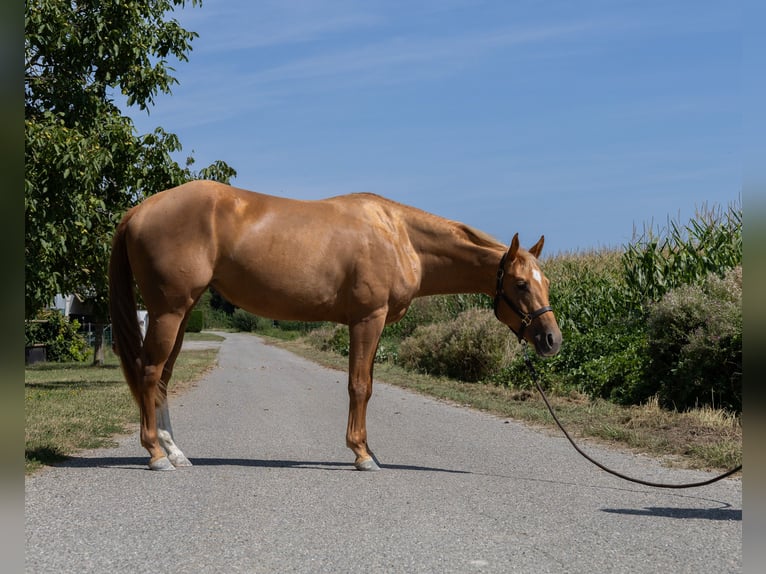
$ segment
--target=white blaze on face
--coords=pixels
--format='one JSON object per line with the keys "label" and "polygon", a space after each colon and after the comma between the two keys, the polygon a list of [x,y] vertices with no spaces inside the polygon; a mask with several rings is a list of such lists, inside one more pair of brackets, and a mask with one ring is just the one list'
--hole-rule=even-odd
{"label": "white blaze on face", "polygon": [[537,269],[533,269],[532,274],[533,279],[537,281],[540,284],[542,284],[541,272]]}

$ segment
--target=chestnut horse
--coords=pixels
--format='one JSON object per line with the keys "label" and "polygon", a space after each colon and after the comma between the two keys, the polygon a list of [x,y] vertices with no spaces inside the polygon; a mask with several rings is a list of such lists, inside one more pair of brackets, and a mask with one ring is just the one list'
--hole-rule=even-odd
{"label": "chestnut horse", "polygon": [[[149,467],[154,470],[170,470],[191,464],[174,442],[167,404],[167,387],[181,346],[190,311],[208,286],[212,286],[230,302],[256,315],[279,320],[330,321],[348,325],[350,336],[348,391],[350,398],[346,443],[356,456],[355,467],[361,470],[379,469],[367,444],[366,407],[372,393],[373,360],[384,325],[400,320],[415,297],[455,293],[484,293],[495,298],[495,315],[544,357],[558,353],[562,337],[548,300],[548,282],[536,260],[543,246],[544,236],[528,251],[521,248],[516,233],[508,249],[490,237],[462,224],[371,194],[353,194],[316,201],[301,201],[260,194],[209,181],[195,181],[153,195],[126,213],[115,233],[109,269],[110,307],[115,345],[126,379],[141,412],[140,441],[150,454]],[[146,336],[142,341],[137,320],[134,279],[148,312]]]}

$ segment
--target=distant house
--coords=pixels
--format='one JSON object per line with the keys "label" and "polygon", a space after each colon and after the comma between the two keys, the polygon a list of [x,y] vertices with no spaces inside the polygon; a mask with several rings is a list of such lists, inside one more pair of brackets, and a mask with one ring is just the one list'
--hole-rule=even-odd
{"label": "distant house", "polygon": [[[58,294],[54,299],[52,308],[59,310],[62,314],[70,319],[76,319],[80,324],[85,332],[90,333],[94,323],[92,304],[85,298],[76,294],[64,295]],[[142,338],[146,335],[147,310],[137,310],[137,315],[141,332]]]}
{"label": "distant house", "polygon": [[51,307],[53,309],[59,310],[63,315],[68,317],[71,313],[72,305],[75,300],[80,300],[78,296],[74,295],[65,295],[57,294]]}

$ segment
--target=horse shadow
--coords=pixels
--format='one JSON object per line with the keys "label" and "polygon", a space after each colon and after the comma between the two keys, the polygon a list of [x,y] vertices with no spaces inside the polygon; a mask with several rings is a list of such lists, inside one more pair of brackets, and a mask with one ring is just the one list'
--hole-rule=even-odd
{"label": "horse shadow", "polygon": [[[195,457],[191,458],[194,467],[209,467],[232,466],[255,468],[321,470],[334,471],[356,471],[354,464],[349,462],[293,460],[263,459]],[[84,457],[70,456],[66,460],[56,463],[56,467],[83,468],[116,468],[130,470],[148,470],[145,457],[121,457],[117,456],[95,457]],[[469,471],[414,465],[394,464],[380,464],[382,469],[420,472],[433,472],[455,474],[473,474]]]}

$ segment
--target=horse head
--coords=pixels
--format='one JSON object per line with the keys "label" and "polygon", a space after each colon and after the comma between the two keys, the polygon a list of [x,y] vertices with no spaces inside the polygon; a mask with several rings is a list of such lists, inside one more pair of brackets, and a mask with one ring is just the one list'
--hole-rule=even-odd
{"label": "horse head", "polygon": [[519,247],[518,234],[515,234],[508,250],[501,260],[498,270],[494,307],[496,317],[513,331],[521,342],[522,338],[534,346],[537,353],[542,356],[552,356],[558,353],[562,340],[562,336],[549,301],[549,281],[542,272],[537,261],[544,243],[544,236],[532,247],[527,251]]}

